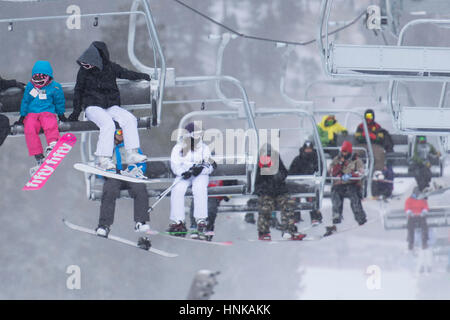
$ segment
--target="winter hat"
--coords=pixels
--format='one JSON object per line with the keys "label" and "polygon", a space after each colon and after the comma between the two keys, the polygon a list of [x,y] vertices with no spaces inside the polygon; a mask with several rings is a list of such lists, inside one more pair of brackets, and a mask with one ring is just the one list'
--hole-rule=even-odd
{"label": "winter hat", "polygon": [[194,132],[195,127],[193,122],[191,122],[187,124],[184,129],[188,131],[188,133],[190,133]]}
{"label": "winter hat", "polygon": [[303,145],[303,149],[304,149],[308,148],[313,149],[313,142],[309,140],[306,140]]}
{"label": "winter hat", "polygon": [[347,151],[350,155],[352,152],[352,143],[349,141],[344,141],[342,144],[341,148],[341,152],[343,151]]}

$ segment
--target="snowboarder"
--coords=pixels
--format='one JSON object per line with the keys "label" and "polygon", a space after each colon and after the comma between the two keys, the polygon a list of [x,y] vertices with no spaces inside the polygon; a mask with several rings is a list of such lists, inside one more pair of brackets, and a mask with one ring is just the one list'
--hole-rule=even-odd
{"label": "snowboarder", "polygon": [[120,107],[120,93],[116,81],[117,78],[133,80],[145,80],[150,81],[150,77],[148,74],[131,71],[124,68],[110,60],[109,52],[105,43],[100,41],[94,41],[82,55],[78,58],[77,62],[80,66],[74,91],[74,111],[69,117],[69,121],[77,121],[82,110],[84,108],[87,119],[94,122],[98,126],[100,130],[97,146],[95,154],[97,156],[96,163],[99,168],[108,171],[115,171],[112,155],[114,147],[113,141],[115,128],[114,121],[117,121],[123,130],[127,162],[129,164],[144,162],[148,157],[137,152],[140,146],[139,136],[137,126],[137,121],[134,115],[128,111]]}
{"label": "snowboarder", "polygon": [[204,239],[207,225],[206,221],[208,214],[208,192],[207,188],[209,181],[209,176],[217,166],[211,157],[211,153],[209,148],[202,140],[202,130],[196,130],[194,123],[190,123],[184,128],[186,132],[178,143],[173,148],[171,154],[171,168],[178,181],[171,191],[170,210],[170,223],[167,231],[173,235],[178,236],[185,236],[187,231],[185,223],[185,213],[184,198],[187,188],[192,185],[193,200],[194,206],[193,216],[196,220],[197,230],[191,234],[191,238],[199,238]]}
{"label": "snowboarder", "polygon": [[341,147],[340,152],[332,161],[329,168],[329,173],[332,177],[336,177],[340,179],[334,179],[331,190],[332,212],[333,224],[337,224],[341,223],[343,207],[343,202],[344,198],[350,198],[351,206],[355,219],[359,225],[363,225],[366,221],[366,214],[363,209],[361,202],[362,197],[362,189],[361,180],[351,180],[351,178],[359,178],[362,176],[364,167],[362,162],[356,153],[352,153],[352,144],[348,141],[344,141]]}
{"label": "snowboarder", "polygon": [[[343,126],[337,122],[335,115],[325,115],[317,126],[320,139],[321,143],[323,147],[337,147],[337,135],[341,134],[346,135],[348,134],[348,130]],[[329,154],[333,157],[338,153],[336,150],[326,150],[325,152]]]}
{"label": "snowboarder", "polygon": [[415,187],[410,197],[407,198],[405,202],[404,209],[407,216],[408,242],[408,249],[413,251],[414,245],[414,237],[416,228],[420,228],[422,237],[422,249],[428,249],[428,227],[426,219],[426,215],[429,211],[428,203],[426,198],[419,200],[421,192],[419,188]]}
{"label": "snowboarder", "polygon": [[[289,169],[288,173],[292,175],[311,175],[315,173],[319,172],[319,161],[317,151],[314,147],[313,142],[307,139],[299,150],[299,155],[295,157]],[[313,225],[318,224],[322,222],[322,215],[318,208],[310,211],[311,222]],[[309,202],[312,202],[312,199],[308,199]]]}
{"label": "snowboarder", "polygon": [[437,158],[441,155],[434,147],[434,146],[427,142],[426,136],[417,136],[412,158],[408,169],[409,173],[414,176],[418,187],[420,192],[427,192],[431,190],[429,183],[431,182],[432,174],[430,169],[431,163],[432,158]]}
{"label": "snowboarder", "polygon": [[25,140],[28,148],[29,155],[35,157],[37,164],[29,170],[32,177],[42,163],[45,157],[41,141],[39,135],[41,128],[43,129],[46,139],[48,145],[45,151],[47,156],[56,144],[60,137],[57,118],[55,114],[57,114],[60,121],[68,121],[64,115],[65,109],[65,99],[62,87],[59,83],[53,80],[53,71],[51,65],[48,61],[37,61],[32,70],[32,77],[29,83],[26,85],[20,108],[20,118],[13,125],[24,125]]}
{"label": "snowboarder", "polygon": [[[283,163],[277,151],[272,148],[270,144],[264,144],[259,152],[260,157],[256,174],[255,189],[255,194],[258,195],[258,218],[257,222],[258,236],[258,240],[271,240],[270,229],[272,212],[278,207],[281,209],[281,228],[283,237],[288,237],[292,240],[301,240],[307,235],[297,232],[294,216],[295,204],[295,200],[290,198],[288,194],[288,190],[285,182],[288,172]],[[268,173],[261,171],[264,169],[272,169],[272,167],[278,169]]]}
{"label": "snowboarder", "polygon": [[[101,200],[99,222],[96,231],[97,235],[107,238],[114,220],[114,216],[116,200],[120,195],[120,190],[126,189],[134,200],[134,210],[135,232],[146,232],[150,230],[150,226],[147,222],[150,220],[148,211],[149,207],[148,202],[148,194],[145,184],[129,182],[111,178],[105,178]],[[115,130],[114,143],[115,145],[113,157],[115,161],[117,173],[133,172],[132,176],[139,176],[143,179],[143,174],[146,170],[146,162],[128,165],[123,161],[126,160],[123,139],[124,141],[122,129]],[[140,174],[135,173],[139,170]]]}
{"label": "snowboarder", "polygon": [[[369,135],[372,145],[381,145],[386,152],[393,152],[394,143],[390,134],[386,129],[382,128],[380,124],[375,121],[375,113],[373,109],[367,109],[364,113],[364,118],[368,127]],[[365,144],[366,142],[364,127],[363,123],[358,125],[355,135],[355,139],[360,143]]]}

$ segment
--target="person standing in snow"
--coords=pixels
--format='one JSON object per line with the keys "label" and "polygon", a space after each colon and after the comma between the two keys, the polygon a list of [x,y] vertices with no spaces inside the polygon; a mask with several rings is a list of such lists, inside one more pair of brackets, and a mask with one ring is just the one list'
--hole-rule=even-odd
{"label": "person standing in snow", "polygon": [[333,177],[340,178],[333,180],[333,184],[331,190],[332,212],[333,224],[337,224],[341,223],[343,208],[343,202],[344,198],[349,198],[351,203],[351,208],[355,218],[359,225],[363,225],[366,221],[366,214],[363,209],[361,201],[362,197],[362,189],[361,180],[353,180],[350,178],[360,178],[363,174],[364,166],[357,154],[352,152],[352,144],[348,141],[343,141],[340,152],[332,161],[329,168],[329,174]]}
{"label": "person standing in snow", "polygon": [[148,157],[137,152],[140,146],[136,117],[131,113],[121,107],[120,94],[116,81],[117,78],[133,80],[145,80],[150,81],[150,77],[148,74],[131,71],[124,68],[110,60],[109,52],[106,43],[99,41],[94,41],[84,53],[78,58],[77,62],[80,66],[77,76],[76,84],[74,90],[74,108],[73,113],[68,117],[69,121],[77,121],[83,108],[87,119],[94,122],[100,129],[96,152],[95,151],[97,166],[101,169],[108,171],[115,171],[115,167],[112,159],[114,144],[115,121],[117,121],[123,130],[125,147],[127,154],[127,163],[130,164],[144,162]]}
{"label": "person standing in snow", "polygon": [[209,148],[202,140],[202,131],[195,128],[194,123],[189,123],[185,128],[185,133],[182,138],[173,148],[171,154],[171,170],[176,176],[175,185],[171,191],[170,210],[170,223],[167,232],[175,236],[185,236],[187,231],[185,223],[185,212],[184,197],[188,187],[192,186],[194,210],[193,215],[196,220],[197,230],[191,233],[191,237],[194,238],[206,239],[205,233],[207,225],[206,220],[208,216],[208,192],[209,176],[217,166],[211,157],[211,153]]}
{"label": "person standing in snow", "polygon": [[[107,238],[114,220],[116,199],[120,197],[120,190],[127,189],[134,202],[134,210],[135,232],[146,232],[150,230],[150,227],[147,223],[149,220],[148,192],[145,184],[131,182],[110,178],[104,178],[105,180],[103,187],[100,209],[99,222],[96,231],[97,235]],[[146,178],[143,174],[146,170],[146,162],[128,165],[124,162],[126,159],[123,140],[123,130],[118,128],[115,132],[114,142],[115,146],[114,151],[114,156],[117,172],[126,175],[124,172],[135,171],[139,171],[139,173],[133,173],[133,176],[137,176],[140,178]]]}
{"label": "person standing in snow", "polygon": [[31,176],[35,173],[43,162],[45,156],[39,134],[42,127],[48,145],[45,151],[47,156],[56,144],[60,137],[58,126],[57,114],[60,121],[68,121],[64,115],[65,109],[65,99],[63,90],[60,84],[53,80],[53,70],[49,61],[37,61],[32,70],[32,78],[25,88],[20,109],[20,118],[13,125],[24,125],[24,133],[29,155],[35,157],[37,164],[29,170]]}

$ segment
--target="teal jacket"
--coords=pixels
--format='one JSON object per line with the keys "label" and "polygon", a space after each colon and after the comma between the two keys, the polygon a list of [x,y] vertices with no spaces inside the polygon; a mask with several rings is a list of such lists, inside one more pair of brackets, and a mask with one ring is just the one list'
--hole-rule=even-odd
{"label": "teal jacket", "polygon": [[[20,115],[25,116],[29,113],[51,112],[61,116],[65,111],[65,99],[63,90],[61,85],[55,81],[51,81],[48,85],[39,89],[34,87],[31,81],[30,81],[25,88],[20,110]],[[53,78],[53,71],[49,61],[37,61],[32,70],[32,76],[37,73],[41,73],[46,74]],[[35,98],[33,95],[34,92]]]}

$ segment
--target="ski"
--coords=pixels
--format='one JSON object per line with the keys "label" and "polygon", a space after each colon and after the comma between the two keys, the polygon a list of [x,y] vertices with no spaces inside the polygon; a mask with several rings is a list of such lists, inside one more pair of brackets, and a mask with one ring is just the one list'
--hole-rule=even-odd
{"label": "ski", "polygon": [[322,239],[322,236],[306,236],[301,240],[281,239],[274,239],[268,240],[250,239],[246,239],[250,242],[258,242],[272,244],[282,243],[289,242],[293,242],[312,241],[317,241]]}
{"label": "ski", "polygon": [[67,155],[76,143],[77,139],[74,135],[70,133],[66,133],[61,137],[51,151],[44,160],[42,164],[39,168],[21,190],[38,190],[42,188],[46,183],[55,170],[61,162]]}
{"label": "ski", "polygon": [[[172,239],[195,242],[196,243],[201,243],[213,245],[224,246],[229,246],[233,244],[233,242],[231,241],[210,241],[198,239],[193,239],[180,236],[174,236],[172,233],[168,232],[162,232],[154,230],[153,229],[154,234],[168,237]],[[186,231],[184,234],[188,235],[193,232]]]}
{"label": "ski", "polygon": [[[116,236],[109,234],[107,238],[104,238],[105,239],[113,240],[127,245],[145,250],[162,256],[171,258],[179,256],[177,254],[171,253],[161,250],[152,247],[150,241],[147,237],[140,237],[137,242],[135,242]],[[74,224],[70,222],[65,219],[62,220],[64,224],[71,229],[90,234],[100,238],[104,237],[97,236],[95,230],[87,228]]]}
{"label": "ski", "polygon": [[356,229],[372,223],[379,220],[380,218],[381,217],[376,217],[378,218],[371,219],[365,222],[367,223],[360,225],[359,224],[339,229],[336,226],[336,225],[326,227],[327,229],[330,228],[335,227],[336,230],[330,234],[326,236],[325,235],[321,236],[322,238],[325,237],[338,234]]}
{"label": "ski", "polygon": [[92,174],[99,175],[106,177],[125,181],[137,183],[148,183],[161,182],[161,180],[157,179],[142,179],[128,176],[112,172],[102,170],[96,167],[81,163],[77,163],[73,165],[75,169],[83,172]]}

